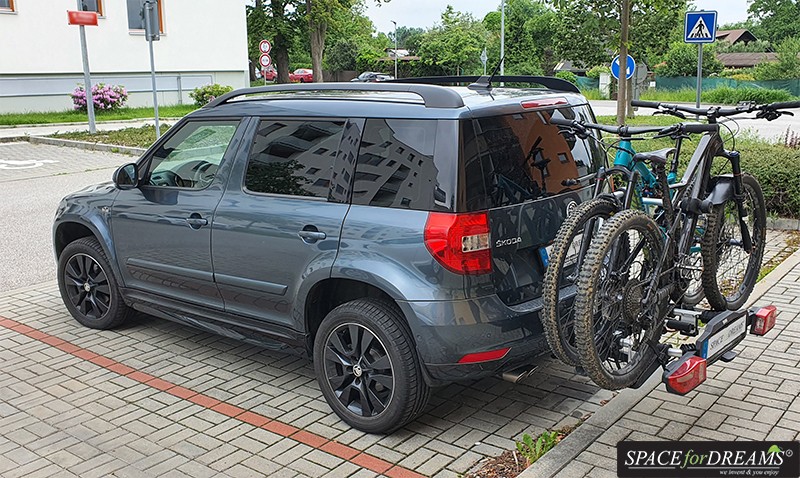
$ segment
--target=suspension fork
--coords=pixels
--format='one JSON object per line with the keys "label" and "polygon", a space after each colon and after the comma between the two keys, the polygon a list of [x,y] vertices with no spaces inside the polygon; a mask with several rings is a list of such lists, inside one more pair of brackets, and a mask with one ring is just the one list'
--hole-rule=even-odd
{"label": "suspension fork", "polygon": [[739,224],[742,237],[742,244],[743,248],[748,254],[752,252],[753,247],[752,240],[749,229],[746,222],[748,215],[744,205],[745,193],[743,183],[739,151],[728,151],[726,150],[722,152],[722,156],[729,160],[731,163],[733,173],[734,201],[736,203],[739,220]]}

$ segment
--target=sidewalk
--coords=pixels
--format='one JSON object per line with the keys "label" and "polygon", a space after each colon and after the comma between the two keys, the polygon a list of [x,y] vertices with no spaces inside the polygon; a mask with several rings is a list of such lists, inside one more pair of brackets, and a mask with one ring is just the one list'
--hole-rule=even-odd
{"label": "sidewalk", "polygon": [[752,296],[753,305],[776,305],[779,312],[775,328],[764,337],[748,336],[737,350],[741,354],[731,363],[718,362],[709,368],[707,382],[685,396],[667,394],[660,382],[660,369],[641,390],[626,390],[532,466],[520,474],[521,478],[560,476],[616,477],[616,444],[622,440],[693,440],[698,441],[721,440],[796,440],[800,438],[800,311],[800,251],[797,251],[760,282]]}
{"label": "sidewalk", "polygon": [[[58,124],[19,126],[19,127],[0,126],[0,142],[13,138],[23,138],[27,136],[45,136],[57,133],[73,132],[80,131],[88,131],[89,128],[88,123],[60,123]],[[98,131],[109,131],[127,128],[138,128],[147,125],[153,125],[153,119],[138,119],[134,120],[127,120],[104,122],[99,122],[95,124]],[[173,122],[177,119],[165,118],[161,122]]]}

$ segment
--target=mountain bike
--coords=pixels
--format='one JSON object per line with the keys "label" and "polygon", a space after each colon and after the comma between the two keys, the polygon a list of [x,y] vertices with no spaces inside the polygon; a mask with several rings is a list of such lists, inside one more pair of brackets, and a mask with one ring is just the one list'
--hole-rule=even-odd
{"label": "mountain bike", "polygon": [[[561,134],[577,134],[583,138],[592,137],[585,130],[590,129],[618,135],[619,140],[607,145],[607,149],[617,149],[612,167],[602,169],[597,173],[593,199],[580,204],[562,224],[548,254],[548,265],[543,282],[543,298],[542,321],[546,336],[553,354],[567,365],[578,366],[581,361],[575,345],[573,305],[576,292],[575,283],[590,240],[597,233],[604,222],[621,210],[633,207],[654,214],[661,206],[662,199],[657,186],[657,177],[644,161],[649,153],[637,154],[633,147],[634,140],[641,139],[637,135],[662,131],[664,127],[615,127],[581,122],[581,128],[571,128],[572,121],[552,117],[550,123],[562,126]],[[691,258],[695,272],[693,278],[683,297],[683,303],[693,307],[703,299],[703,292],[699,274],[702,270],[700,248],[704,227],[699,224]],[[661,151],[666,154],[671,152],[672,160],[667,178],[669,185],[677,181],[678,159],[682,143],[687,136],[680,131],[672,137],[675,144],[674,150]]]}
{"label": "mountain bike", "polygon": [[[667,179],[667,154],[660,152],[649,153],[643,159],[651,164],[663,195],[662,206],[656,218],[630,208],[610,218],[593,238],[585,256],[576,285],[581,292],[575,299],[575,339],[582,367],[597,385],[612,390],[641,385],[659,365],[665,368],[665,382],[691,369],[691,379],[679,383],[697,385],[705,379],[705,367],[719,359],[732,359],[732,350],[747,335],[747,325],[756,324],[759,312],[728,310],[742,305],[747,299],[757,279],[763,254],[766,228],[766,214],[762,191],[756,179],[742,173],[739,152],[725,150],[718,119],[756,111],[759,118],[774,119],[787,112],[780,110],[800,107],[800,102],[702,109],[637,101],[636,106],[654,107],[676,116],[685,113],[706,116],[710,124],[678,124],[664,128],[658,135],[663,136],[686,133],[704,133],[680,181],[669,186]],[[681,295],[688,281],[686,272],[698,218],[704,213],[710,215],[703,243],[703,289],[714,311],[700,312],[679,308]],[[659,342],[669,327],[689,336],[696,336],[702,323],[706,330],[694,344],[686,344],[678,348]],[[744,265],[742,273],[719,275],[720,260],[726,252],[734,249],[741,252]],[[730,162],[732,174],[712,176],[712,162],[717,156]],[[774,309],[762,321],[774,320]],[[571,127],[580,130],[584,126],[573,121]]]}

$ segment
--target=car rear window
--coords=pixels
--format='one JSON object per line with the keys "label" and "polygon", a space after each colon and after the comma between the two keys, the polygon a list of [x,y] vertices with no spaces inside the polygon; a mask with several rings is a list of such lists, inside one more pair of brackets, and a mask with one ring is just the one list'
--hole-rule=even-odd
{"label": "car rear window", "polygon": [[481,118],[462,122],[461,128],[463,181],[462,185],[463,211],[475,211],[508,206],[555,195],[572,189],[562,183],[567,180],[582,178],[594,174],[603,163],[605,154],[601,146],[591,138],[583,139],[561,135],[557,126],[549,124],[549,117],[589,120],[594,120],[587,106],[574,107]]}

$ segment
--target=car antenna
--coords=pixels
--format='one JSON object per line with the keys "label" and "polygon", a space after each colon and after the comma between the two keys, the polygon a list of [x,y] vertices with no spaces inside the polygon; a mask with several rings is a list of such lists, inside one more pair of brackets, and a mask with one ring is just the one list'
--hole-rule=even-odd
{"label": "car antenna", "polygon": [[469,85],[468,88],[472,90],[491,90],[492,86],[491,85],[492,81],[499,71],[500,67],[503,63],[505,55],[503,55],[493,70],[490,76],[483,75],[475,82]]}

